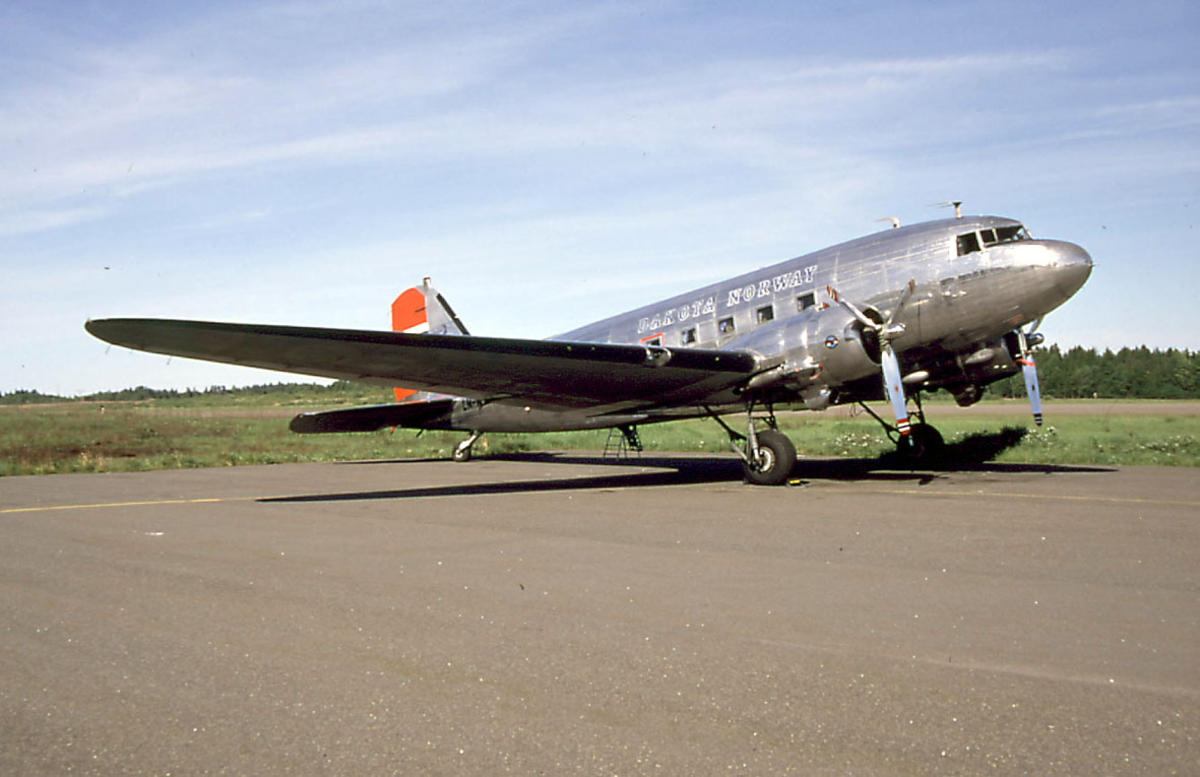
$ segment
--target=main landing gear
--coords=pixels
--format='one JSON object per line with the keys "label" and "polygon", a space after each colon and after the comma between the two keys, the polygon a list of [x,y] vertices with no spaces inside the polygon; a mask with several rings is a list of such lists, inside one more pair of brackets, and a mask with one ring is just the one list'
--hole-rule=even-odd
{"label": "main landing gear", "polygon": [[899,429],[885,421],[864,403],[859,403],[862,408],[883,426],[885,432],[896,446],[897,454],[910,465],[928,465],[938,463],[942,458],[945,451],[944,439],[938,430],[926,422],[919,393],[914,393],[913,398],[917,408],[912,415],[917,421],[911,424],[907,435],[901,433]]}
{"label": "main landing gear", "polygon": [[753,414],[753,404],[747,404],[747,433],[743,435],[732,429],[717,415],[709,411],[710,416],[720,424],[729,435],[731,448],[742,458],[746,482],[757,485],[781,485],[788,479],[796,462],[796,450],[791,440],[777,429],[777,424],[772,408],[768,407],[768,415],[762,420],[768,428],[760,430],[756,429],[757,420]]}

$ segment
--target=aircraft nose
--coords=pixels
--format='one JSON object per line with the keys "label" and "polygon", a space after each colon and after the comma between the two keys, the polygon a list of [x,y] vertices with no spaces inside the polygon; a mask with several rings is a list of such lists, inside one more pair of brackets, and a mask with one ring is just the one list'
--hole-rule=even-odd
{"label": "aircraft nose", "polygon": [[1092,259],[1085,249],[1075,244],[1063,241],[1053,241],[1050,246],[1054,257],[1050,263],[1053,272],[1054,283],[1063,295],[1064,299],[1071,296],[1082,287],[1090,275],[1093,267]]}

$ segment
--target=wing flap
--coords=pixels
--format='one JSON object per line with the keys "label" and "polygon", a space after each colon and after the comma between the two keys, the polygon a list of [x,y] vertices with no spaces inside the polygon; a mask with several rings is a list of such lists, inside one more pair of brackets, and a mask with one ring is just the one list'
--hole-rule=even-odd
{"label": "wing flap", "polygon": [[101,319],[87,322],[87,331],[106,342],[149,352],[318,376],[416,388],[434,392],[549,409],[590,408],[609,412],[621,408],[698,400],[739,383],[757,370],[757,360],[751,353],[693,349],[668,350],[631,345],[477,337],[445,337],[389,332],[154,319]]}

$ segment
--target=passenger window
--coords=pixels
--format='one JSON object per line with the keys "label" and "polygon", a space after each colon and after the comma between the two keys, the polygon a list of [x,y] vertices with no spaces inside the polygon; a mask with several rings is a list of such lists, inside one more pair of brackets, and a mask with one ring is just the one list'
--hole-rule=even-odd
{"label": "passenger window", "polygon": [[661,334],[653,337],[642,340],[642,345],[645,346],[661,347],[663,344],[663,338]]}
{"label": "passenger window", "polygon": [[757,309],[756,314],[756,320],[759,324],[768,322],[774,319],[774,313],[773,304]]}
{"label": "passenger window", "polygon": [[963,234],[958,236],[957,241],[957,248],[958,256],[963,256],[980,250],[978,235],[974,232]]}
{"label": "passenger window", "polygon": [[722,335],[730,334],[735,332],[734,317],[726,317],[728,318],[723,318],[718,321],[718,332]]}
{"label": "passenger window", "polygon": [[684,330],[681,334],[681,345],[690,345],[697,342],[697,332],[695,327]]}
{"label": "passenger window", "polygon": [[802,311],[815,305],[815,292],[808,292],[797,297],[797,310]]}

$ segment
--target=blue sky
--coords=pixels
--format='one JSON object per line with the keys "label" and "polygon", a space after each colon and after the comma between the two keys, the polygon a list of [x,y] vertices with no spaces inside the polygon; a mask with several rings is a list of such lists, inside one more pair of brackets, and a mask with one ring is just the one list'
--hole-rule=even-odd
{"label": "blue sky", "polygon": [[1200,349],[1196,223],[1200,170],[1200,9],[1196,2],[1086,3],[709,3],[516,3],[454,2],[18,3],[0,7],[0,311],[0,388],[74,394],[139,385],[174,388],[243,385],[293,377],[110,349],[81,328],[87,317],[147,316],[386,329],[390,299],[428,274],[476,334],[539,338],[715,280],[881,229],[886,215],[911,223],[948,215],[929,203],[963,199],[965,211],[1019,217],[1036,236],[1068,239],[1087,247],[1098,264],[1087,287],[1041,327],[1051,341],[1103,348],[1142,344]]}

